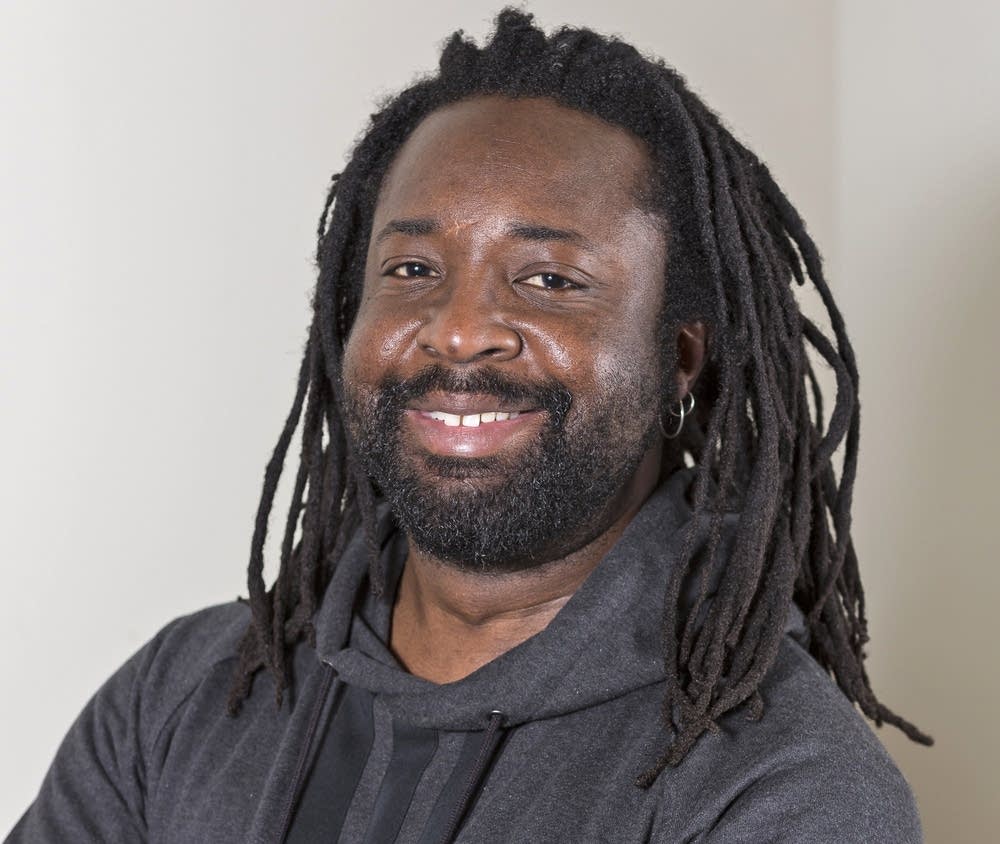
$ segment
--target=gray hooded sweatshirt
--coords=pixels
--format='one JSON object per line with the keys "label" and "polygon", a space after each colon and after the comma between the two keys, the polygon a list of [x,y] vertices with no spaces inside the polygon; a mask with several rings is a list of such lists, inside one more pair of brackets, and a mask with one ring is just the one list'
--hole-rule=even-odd
{"label": "gray hooded sweatshirt", "polygon": [[[393,589],[381,600],[370,595],[364,541],[351,543],[316,616],[317,646],[297,645],[291,667],[291,692],[277,710],[268,678],[259,677],[238,718],[225,715],[225,703],[249,609],[238,602],[207,609],[170,623],[113,675],[86,706],[63,742],[36,798],[6,842],[154,842],[161,844],[300,841],[428,844],[442,842],[794,842],[920,842],[917,810],[907,784],[866,723],[806,650],[801,614],[794,607],[775,663],[762,684],[764,715],[752,721],[742,709],[721,718],[719,732],[705,734],[680,765],[666,769],[645,791],[634,784],[637,776],[655,763],[666,742],[659,715],[666,682],[659,639],[664,589],[690,513],[684,495],[691,472],[676,472],[651,496],[615,546],[546,629],[459,681],[439,686],[404,672],[386,647]],[[398,581],[407,544],[386,512],[378,528],[391,585]]]}

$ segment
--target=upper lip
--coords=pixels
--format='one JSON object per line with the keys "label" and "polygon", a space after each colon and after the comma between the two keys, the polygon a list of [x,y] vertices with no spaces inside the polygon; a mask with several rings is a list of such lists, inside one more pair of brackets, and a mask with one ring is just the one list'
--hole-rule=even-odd
{"label": "upper lip", "polygon": [[494,412],[523,412],[534,410],[534,406],[522,403],[505,403],[497,397],[486,394],[464,393],[430,393],[409,403],[407,408],[424,412],[437,411],[457,415],[471,415]]}

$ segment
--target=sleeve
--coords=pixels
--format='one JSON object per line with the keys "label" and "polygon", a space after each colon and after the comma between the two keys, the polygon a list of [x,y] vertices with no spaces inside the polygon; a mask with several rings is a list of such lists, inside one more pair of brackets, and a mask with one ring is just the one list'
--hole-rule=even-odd
{"label": "sleeve", "polygon": [[894,765],[859,766],[849,750],[830,749],[828,756],[807,765],[774,772],[748,786],[735,797],[706,832],[696,839],[701,844],[735,844],[739,842],[778,844],[842,844],[847,841],[862,844],[920,844],[923,840],[918,811],[910,788]]}
{"label": "sleeve", "polygon": [[114,842],[120,844],[145,841],[144,798],[145,774],[140,735],[143,679],[156,648],[158,636],[132,656],[96,693],[86,705],[65,736],[43,781],[39,794],[9,835],[4,844],[44,844],[60,842]]}
{"label": "sleeve", "polygon": [[[681,813],[687,816],[684,840],[696,844],[892,844],[921,844],[923,839],[917,807],[910,787],[878,737],[849,700],[797,641],[786,635],[775,662],[761,687],[765,705],[762,718],[751,721],[738,709],[723,717],[719,734],[706,735],[677,769],[678,776],[668,782],[684,784]],[[662,824],[654,828],[653,842],[677,841],[675,816],[665,812]],[[665,790],[661,798],[669,805],[672,794]]]}

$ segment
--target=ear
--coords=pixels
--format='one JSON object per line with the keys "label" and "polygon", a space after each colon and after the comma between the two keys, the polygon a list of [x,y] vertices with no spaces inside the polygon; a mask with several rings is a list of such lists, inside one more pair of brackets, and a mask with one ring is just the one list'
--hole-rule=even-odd
{"label": "ear", "polygon": [[678,390],[677,395],[678,399],[682,399],[691,391],[697,378],[701,371],[705,361],[708,339],[708,332],[704,323],[700,321],[681,324],[677,334],[677,359],[678,365],[676,376]]}

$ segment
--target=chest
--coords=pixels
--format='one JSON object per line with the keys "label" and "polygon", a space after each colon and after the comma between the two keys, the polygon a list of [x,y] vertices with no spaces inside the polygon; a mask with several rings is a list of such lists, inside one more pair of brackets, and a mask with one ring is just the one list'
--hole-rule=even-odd
{"label": "chest", "polygon": [[163,765],[151,783],[149,813],[150,840],[162,844],[197,841],[301,844],[316,841],[389,844],[435,844],[450,840],[462,842],[643,842],[667,820],[681,842],[692,835],[683,814],[664,804],[661,791],[638,789],[633,781],[650,761],[652,735],[648,729],[636,729],[636,702],[624,699],[565,716],[496,731],[491,748],[486,746],[486,730],[465,732],[416,728],[395,719],[371,694],[334,683],[320,706],[317,688],[304,688],[299,705],[277,714],[271,702],[232,720],[202,700],[192,702],[163,745]]}

